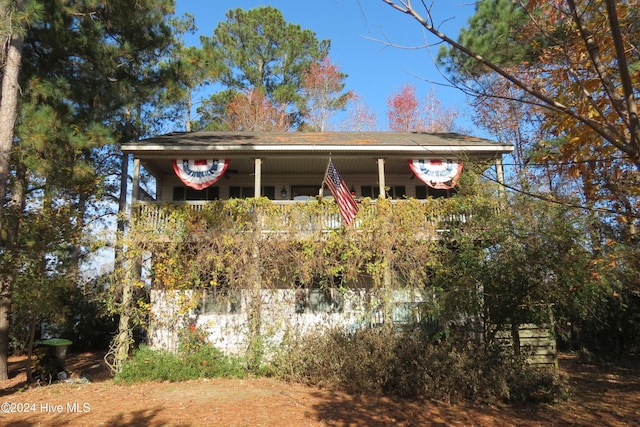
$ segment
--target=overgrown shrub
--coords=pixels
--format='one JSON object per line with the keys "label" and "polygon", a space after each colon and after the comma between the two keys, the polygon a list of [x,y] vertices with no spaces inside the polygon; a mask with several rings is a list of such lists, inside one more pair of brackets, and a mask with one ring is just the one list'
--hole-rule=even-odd
{"label": "overgrown shrub", "polygon": [[245,364],[243,359],[226,356],[219,350],[210,345],[204,345],[191,352],[181,352],[175,353],[163,350],[153,350],[146,346],[142,346],[134,352],[133,356],[123,364],[122,370],[116,375],[116,381],[129,382],[156,381],[182,381],[192,379],[222,377],[241,378],[245,376]]}
{"label": "overgrown shrub", "polygon": [[460,343],[450,340],[435,342],[419,330],[404,332],[381,328],[347,332],[336,330],[323,334],[308,335],[288,345],[274,361],[274,368],[277,375],[286,380],[342,389],[353,393],[384,394],[406,397],[425,397],[441,400],[467,400],[488,402],[505,401],[552,401],[565,396],[565,384],[556,371],[545,368],[537,368],[526,363],[524,358],[515,356],[503,348],[493,348],[466,342]]}
{"label": "overgrown shrub", "polygon": [[178,341],[179,339],[178,352],[185,354],[191,354],[199,352],[204,348],[210,345],[207,339],[207,331],[203,326],[189,325],[189,326],[178,332]]}

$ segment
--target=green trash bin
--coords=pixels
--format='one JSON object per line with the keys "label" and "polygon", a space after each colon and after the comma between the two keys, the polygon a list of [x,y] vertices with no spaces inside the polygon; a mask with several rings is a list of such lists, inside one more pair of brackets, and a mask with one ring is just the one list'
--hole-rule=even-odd
{"label": "green trash bin", "polygon": [[[42,360],[40,362],[47,373],[52,377],[59,379],[66,379],[65,364],[68,349],[72,342],[71,340],[59,338],[50,338],[52,339],[40,340],[35,342],[36,345],[43,346],[45,349],[45,353]],[[60,376],[64,376],[65,378],[60,378]]]}

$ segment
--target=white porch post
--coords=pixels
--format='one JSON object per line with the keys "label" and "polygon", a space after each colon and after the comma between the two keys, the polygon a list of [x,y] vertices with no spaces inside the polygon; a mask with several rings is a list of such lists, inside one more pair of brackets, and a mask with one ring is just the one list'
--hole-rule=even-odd
{"label": "white porch post", "polygon": [[138,158],[134,158],[133,164],[134,168],[133,172],[132,193],[132,205],[139,201],[139,197],[140,189],[139,185],[140,171],[140,161]]}
{"label": "white porch post", "polygon": [[498,190],[500,195],[503,196],[505,195],[504,180],[504,176],[502,160],[502,156],[498,156],[495,161],[496,175],[497,180],[500,185],[499,184]]}
{"label": "white porch post", "polygon": [[378,171],[379,179],[378,177],[379,187],[379,197],[381,198],[385,198],[385,193],[386,193],[385,189],[386,185],[385,178],[385,172],[384,167],[385,159],[381,158],[378,159]]}
{"label": "white porch post", "polygon": [[260,158],[255,158],[254,161],[254,197],[257,198],[261,197],[261,171],[262,159]]}

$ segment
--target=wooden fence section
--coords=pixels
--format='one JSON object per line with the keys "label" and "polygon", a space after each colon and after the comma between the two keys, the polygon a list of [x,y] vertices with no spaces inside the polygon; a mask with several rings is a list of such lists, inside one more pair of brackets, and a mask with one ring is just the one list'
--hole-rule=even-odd
{"label": "wooden fence section", "polygon": [[[555,336],[551,325],[522,324],[519,328],[519,333],[520,347],[523,354],[528,355],[528,359],[533,365],[546,366],[558,368],[557,351]],[[510,330],[506,329],[498,332],[496,335],[496,341],[509,346],[513,346],[513,340]]]}

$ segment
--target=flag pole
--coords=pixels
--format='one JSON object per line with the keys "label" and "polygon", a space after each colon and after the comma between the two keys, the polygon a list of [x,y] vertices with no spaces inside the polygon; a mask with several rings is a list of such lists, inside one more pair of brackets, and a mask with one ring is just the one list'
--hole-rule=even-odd
{"label": "flag pole", "polygon": [[323,190],[328,174],[329,166],[332,160],[332,153],[329,153],[329,159],[326,167],[324,176],[319,190],[319,194],[318,194],[321,198],[323,195]]}
{"label": "flag pole", "polygon": [[323,179],[323,183],[325,182],[328,174],[329,166],[332,161],[332,153],[329,153],[329,157],[328,162],[326,167],[325,172]]}

